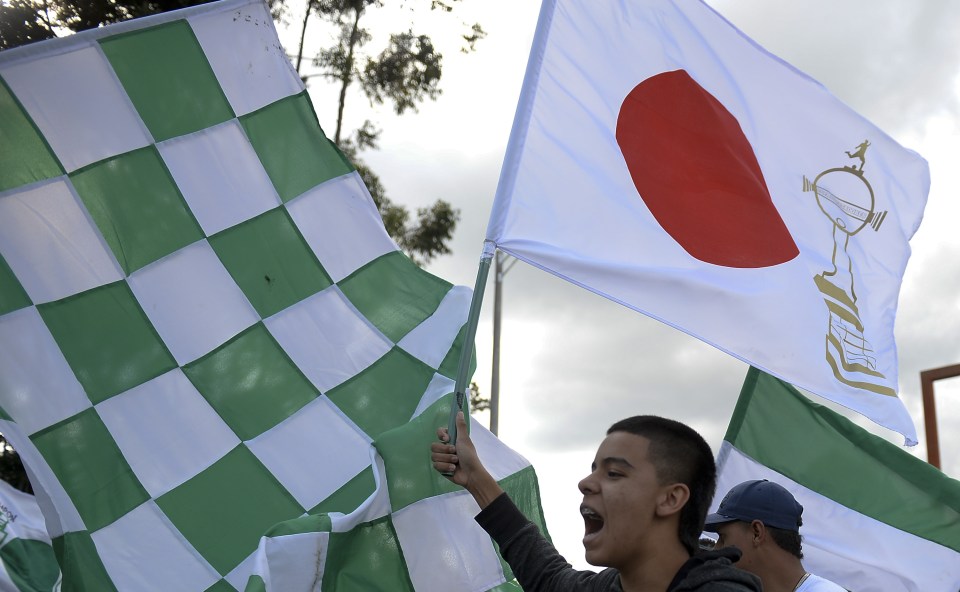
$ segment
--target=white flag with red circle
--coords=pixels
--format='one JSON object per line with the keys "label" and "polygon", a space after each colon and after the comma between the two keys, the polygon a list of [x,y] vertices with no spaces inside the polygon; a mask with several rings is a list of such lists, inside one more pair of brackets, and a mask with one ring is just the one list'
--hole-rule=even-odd
{"label": "white flag with red circle", "polygon": [[909,241],[919,225],[929,189],[928,164],[833,96],[819,83],[770,54],[702,2],[659,0],[596,2],[592,0],[545,0],[486,237],[504,252],[686,332],[780,378],[854,410],[916,442],[916,428],[897,394],[897,360],[893,329],[901,280],[909,254]]}

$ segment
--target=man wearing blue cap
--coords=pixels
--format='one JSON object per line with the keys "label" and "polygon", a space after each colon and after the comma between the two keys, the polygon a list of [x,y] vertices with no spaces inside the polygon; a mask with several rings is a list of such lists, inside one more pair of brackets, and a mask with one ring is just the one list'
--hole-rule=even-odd
{"label": "man wearing blue cap", "polygon": [[743,553],[737,566],[760,577],[765,592],[845,592],[845,589],[830,581],[806,571],[802,565],[801,537],[799,531],[802,521],[803,507],[788,490],[776,483],[765,480],[754,480],[744,482],[732,488],[723,499],[716,513],[708,515],[705,522],[705,530],[718,533],[717,548],[735,546]]}

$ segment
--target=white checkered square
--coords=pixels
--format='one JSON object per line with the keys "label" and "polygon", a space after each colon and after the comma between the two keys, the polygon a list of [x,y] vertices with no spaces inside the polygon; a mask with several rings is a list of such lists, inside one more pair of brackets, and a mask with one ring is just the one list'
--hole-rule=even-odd
{"label": "white checkered square", "polygon": [[417,407],[412,416],[417,417],[431,405],[444,396],[455,391],[455,381],[441,374],[437,373],[432,378],[419,402]]}
{"label": "white checkered square", "polygon": [[223,124],[158,144],[157,148],[207,237],[278,206],[281,202],[259,159],[236,120],[231,120]]}
{"label": "white checkered square", "polygon": [[345,278],[358,268],[384,254],[397,250],[396,245],[385,231],[381,217],[367,190],[355,172],[331,180],[310,190],[286,206],[289,212],[307,242],[333,280],[337,282]]}
{"label": "white checkered square", "polygon": [[179,365],[184,365],[211,351],[259,320],[255,311],[206,241],[202,240],[186,247],[137,271],[129,277],[128,281],[141,306]]}
{"label": "white checkered square", "polygon": [[273,428],[247,443],[248,447],[304,508],[312,508],[333,493],[370,464],[370,440],[347,421],[326,397],[319,397]]}
{"label": "white checkered square", "polygon": [[56,300],[123,278],[121,269],[69,183],[62,178],[58,179],[0,197],[0,251],[33,302],[39,304]]}
{"label": "white checkered square", "polygon": [[[109,525],[95,532],[91,536],[106,570],[118,590],[176,590],[182,592],[202,592],[220,579],[219,575],[183,538],[152,500],[139,506]],[[132,564],[138,568],[131,569]]]}
{"label": "white checkered square", "polygon": [[[491,587],[505,581],[499,559],[489,537],[473,518],[480,510],[471,495],[463,491],[428,498],[408,506],[391,515],[414,589],[421,591],[436,591],[478,589],[477,585]],[[458,541],[456,546],[450,545],[449,541]]]}
{"label": "white checkered square", "polygon": [[[233,110],[239,116],[249,113],[285,97],[301,92],[304,88],[302,81],[293,69],[279,41],[266,3],[258,2],[245,5],[232,10],[224,10],[195,16],[188,19]],[[237,43],[236,38],[242,38],[244,43]]]}
{"label": "white checkered square", "polygon": [[473,292],[464,286],[454,286],[447,293],[433,314],[402,338],[397,345],[433,368],[439,368],[456,339],[459,329],[466,323]]}
{"label": "white checkered square", "polygon": [[476,447],[478,455],[490,474],[497,480],[501,480],[530,466],[530,462],[524,457],[507,446],[493,435],[488,429],[478,422],[472,420],[470,428],[471,439]]}
{"label": "white checkered square", "polygon": [[93,40],[79,48],[63,53],[54,53],[17,63],[4,69],[4,78],[44,136],[68,173],[89,164],[148,145],[152,140],[104,55]]}
{"label": "white checkered square", "polygon": [[3,408],[26,434],[31,434],[74,415],[92,405],[36,309],[31,306],[0,317],[0,390],[3,394]]}
{"label": "white checkered square", "polygon": [[265,325],[292,360],[317,389],[324,393],[365,369],[391,349],[392,344],[350,305],[346,298],[336,286],[332,286],[265,320]]}
{"label": "white checkered square", "polygon": [[254,551],[230,572],[223,577],[226,581],[239,591],[244,591],[249,578],[254,572],[257,562],[257,553]]}
{"label": "white checkered square", "polygon": [[240,443],[239,439],[193,386],[178,368],[98,404],[97,411],[136,475],[150,495],[155,498],[169,491],[209,467]]}

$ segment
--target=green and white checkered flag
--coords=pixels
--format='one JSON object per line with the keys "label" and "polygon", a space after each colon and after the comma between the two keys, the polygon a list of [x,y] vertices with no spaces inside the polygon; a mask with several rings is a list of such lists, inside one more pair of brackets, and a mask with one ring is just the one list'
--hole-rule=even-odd
{"label": "green and white checkered flag", "polygon": [[[67,589],[105,591],[349,590],[488,590],[512,579],[489,538],[472,523],[472,499],[432,472],[428,448],[436,426],[445,424],[471,293],[424,272],[397,250],[354,168],[323,134],[303,86],[281,48],[264,2],[230,0],[129,22],[0,54],[0,430],[20,452],[34,486]],[[475,436],[488,463],[525,510],[542,525],[536,479],[530,464],[478,427]]]}

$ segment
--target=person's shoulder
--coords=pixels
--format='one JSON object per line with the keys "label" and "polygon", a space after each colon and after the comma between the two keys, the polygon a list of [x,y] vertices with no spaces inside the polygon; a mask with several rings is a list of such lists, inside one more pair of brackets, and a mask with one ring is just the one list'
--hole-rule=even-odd
{"label": "person's shoulder", "polygon": [[712,551],[701,552],[690,559],[681,571],[682,575],[669,592],[760,592],[762,588],[759,579],[753,574],[735,567],[733,563],[740,558],[740,551],[734,548],[725,548]]}
{"label": "person's shoulder", "polygon": [[847,592],[845,588],[827,579],[813,574],[809,576],[798,589],[798,592]]}

